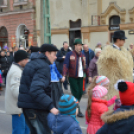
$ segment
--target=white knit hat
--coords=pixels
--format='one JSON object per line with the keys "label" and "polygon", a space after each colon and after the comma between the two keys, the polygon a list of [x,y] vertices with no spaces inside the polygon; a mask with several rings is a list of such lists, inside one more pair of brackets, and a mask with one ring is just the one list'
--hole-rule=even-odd
{"label": "white knit hat", "polygon": [[101,52],[101,49],[100,48],[96,48],[95,51],[95,55],[99,52]]}

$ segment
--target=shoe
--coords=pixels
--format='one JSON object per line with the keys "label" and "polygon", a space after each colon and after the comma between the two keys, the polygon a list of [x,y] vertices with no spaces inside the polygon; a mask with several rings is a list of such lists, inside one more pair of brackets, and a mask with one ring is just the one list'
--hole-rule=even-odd
{"label": "shoe", "polygon": [[80,111],[77,116],[80,117],[84,117],[84,116]]}
{"label": "shoe", "polygon": [[0,91],[3,91],[2,87],[0,87]]}
{"label": "shoe", "polygon": [[85,91],[83,91],[83,95],[87,94],[87,92]]}

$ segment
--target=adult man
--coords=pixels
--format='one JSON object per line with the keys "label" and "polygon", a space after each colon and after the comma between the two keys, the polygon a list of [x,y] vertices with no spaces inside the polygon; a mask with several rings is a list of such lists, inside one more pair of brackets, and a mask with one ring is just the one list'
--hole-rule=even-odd
{"label": "adult man", "polygon": [[7,77],[6,89],[5,98],[5,107],[6,113],[12,115],[12,134],[29,134],[29,129],[27,125],[26,126],[25,118],[22,112],[22,109],[17,106],[19,91],[20,81],[23,69],[27,63],[28,61],[28,57],[26,52],[22,50],[20,50],[16,52],[14,58],[15,62],[11,65],[11,67],[8,72]]}
{"label": "adult man", "polygon": [[0,66],[1,64],[0,68],[2,72],[2,76],[5,80],[5,85],[6,83],[6,79],[7,73],[9,69],[8,62],[7,58],[5,54],[5,51],[2,50],[1,52],[0,61]]}
{"label": "adult man", "polygon": [[[68,72],[69,74],[69,79],[71,91],[74,97],[75,96],[78,100],[80,102],[83,92],[83,88],[82,90],[83,84],[83,78],[86,72],[87,76],[88,74],[88,70],[86,64],[86,57],[82,54],[81,49],[82,51],[82,43],[81,39],[76,39],[74,43],[75,50],[68,53],[67,54],[64,62],[63,69],[63,76],[67,76]],[[81,112],[79,107],[79,112],[77,116],[82,117],[84,116]]]}
{"label": "adult man", "polygon": [[111,47],[110,45],[105,47],[100,56],[98,62],[98,71],[99,75],[103,75],[109,78],[110,80],[110,85],[108,93],[108,98],[110,98],[118,93],[115,89],[114,91],[114,84],[115,84],[117,80],[122,79],[133,82],[131,81],[133,81],[132,73],[133,75],[133,61],[132,56],[128,50],[123,47],[124,43],[125,43],[125,39],[128,39],[125,36],[125,32],[121,30],[117,31],[115,31],[113,37],[114,43]]}
{"label": "adult man", "polygon": [[[90,63],[90,62],[94,57],[95,56],[94,51],[89,48],[87,44],[84,44],[83,47],[82,53],[85,55],[86,59],[86,64],[88,68]],[[83,93],[84,94],[86,94],[86,90],[85,89],[86,89],[86,85],[88,82],[88,76],[83,80],[83,84],[84,83],[86,84],[82,87],[84,88],[83,91],[84,89]]]}
{"label": "adult man", "polygon": [[85,56],[86,58],[86,62],[88,68],[89,66],[90,61],[94,58],[95,55],[93,50],[89,48],[87,44],[84,44],[83,47],[83,51],[82,52]]}
{"label": "adult man", "polygon": [[47,124],[47,119],[46,119],[49,112],[50,112],[56,115],[57,113],[58,115],[58,110],[55,108],[54,107],[51,97],[51,85],[50,83],[51,79],[50,70],[50,66],[48,65],[53,64],[53,63],[56,59],[56,51],[58,51],[58,49],[53,45],[47,44],[43,44],[40,49],[40,52],[33,53],[31,56],[31,58],[30,62],[26,65],[24,70],[22,76],[20,87],[18,102],[18,106],[21,108],[23,108],[23,111],[29,127],[31,131],[31,134],[51,134],[51,130],[49,128]]}
{"label": "adult man", "polygon": [[[63,44],[63,46],[59,52],[58,50],[56,63],[58,71],[62,74],[63,70],[63,63],[67,53],[71,51],[69,48],[68,42],[64,41]],[[68,90],[66,89],[68,89],[67,84],[68,86],[67,76],[65,80],[63,83],[64,89]]]}

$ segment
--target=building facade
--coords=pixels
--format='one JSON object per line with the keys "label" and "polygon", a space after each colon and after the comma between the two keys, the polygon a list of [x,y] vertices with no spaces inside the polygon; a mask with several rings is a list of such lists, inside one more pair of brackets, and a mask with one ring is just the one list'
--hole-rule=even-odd
{"label": "building facade", "polygon": [[107,42],[112,43],[112,36],[114,31],[117,30],[124,30],[128,39],[126,41],[125,45],[127,48],[130,43],[134,43],[134,4],[133,0],[50,0],[51,25],[51,34],[52,42],[60,48],[62,45],[63,41],[68,41],[71,46],[75,38],[82,38],[83,42],[87,44],[93,49],[94,49],[96,44],[100,41],[104,46]]}
{"label": "building facade", "polygon": [[25,48],[32,45],[37,45],[37,40],[36,21],[36,15],[35,8],[36,4],[35,0],[0,0],[0,46],[3,47],[6,45],[9,47],[11,47],[23,45]]}

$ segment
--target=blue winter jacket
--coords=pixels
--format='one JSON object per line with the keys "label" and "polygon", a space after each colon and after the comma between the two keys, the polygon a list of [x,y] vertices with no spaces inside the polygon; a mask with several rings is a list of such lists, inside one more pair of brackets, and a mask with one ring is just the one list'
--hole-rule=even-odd
{"label": "blue winter jacket", "polygon": [[102,119],[105,123],[105,125],[100,128],[96,134],[134,134],[134,106],[122,106],[114,112],[109,112],[105,113],[102,117]]}
{"label": "blue winter jacket", "polygon": [[50,129],[55,133],[53,134],[82,134],[81,127],[80,129],[79,125],[73,117],[67,115],[63,115],[59,114],[60,115],[54,115],[50,113],[47,118],[48,121],[48,125]]}
{"label": "blue winter jacket", "polygon": [[[89,49],[89,64],[90,62],[93,58],[94,58],[95,54],[93,50]],[[83,49],[82,52],[86,57],[85,52]],[[89,66],[88,64],[87,66]],[[86,58],[87,60],[87,57]],[[86,61],[86,63],[87,63],[87,62]]]}
{"label": "blue winter jacket", "polygon": [[51,78],[51,82],[59,82],[60,80],[61,78],[62,80],[62,76],[57,69],[55,62],[51,65],[50,66]]}
{"label": "blue winter jacket", "polygon": [[51,97],[51,86],[50,81],[51,83],[50,67],[50,63],[46,56],[42,53],[41,53],[35,52],[37,53],[32,54],[30,62],[25,66],[22,76],[19,89],[18,106],[20,108],[37,109],[49,111],[50,110],[54,107],[53,104]]}

